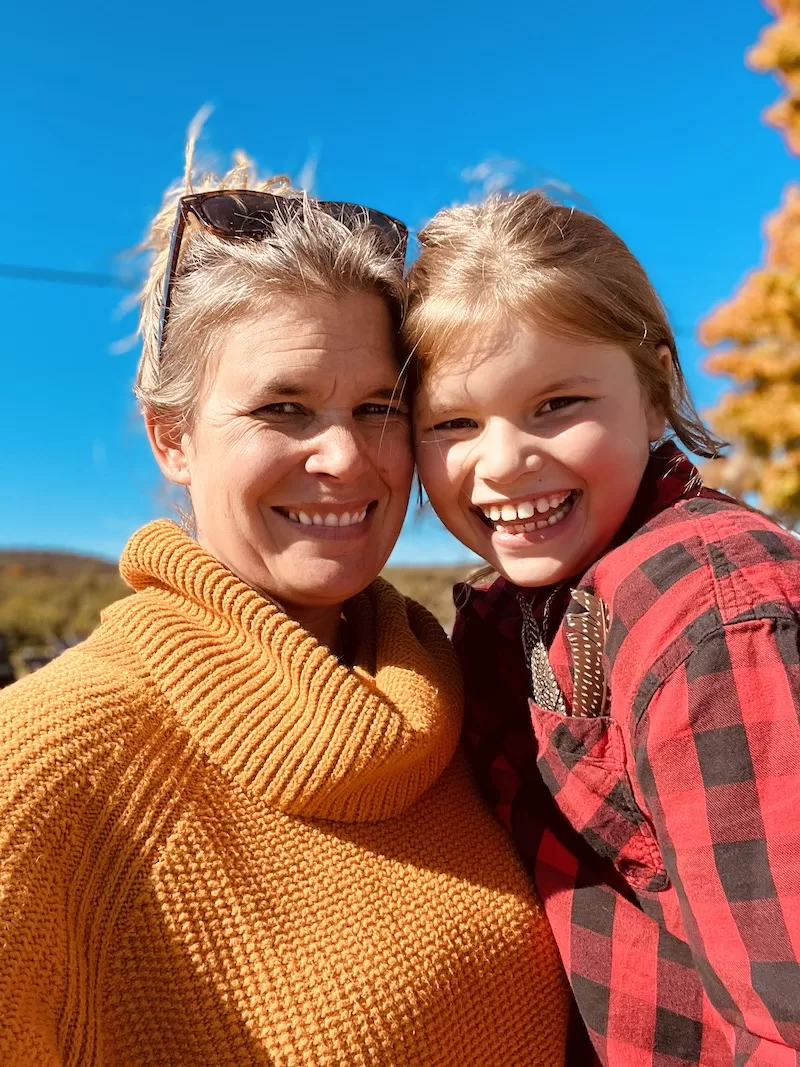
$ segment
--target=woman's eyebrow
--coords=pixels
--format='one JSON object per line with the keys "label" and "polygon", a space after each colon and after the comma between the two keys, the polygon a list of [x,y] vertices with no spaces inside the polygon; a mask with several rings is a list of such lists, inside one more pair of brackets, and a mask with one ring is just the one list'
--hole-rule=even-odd
{"label": "woman's eyebrow", "polygon": [[386,386],[377,388],[373,391],[369,392],[370,395],[380,399],[384,399],[398,401],[404,398],[405,390],[402,385],[395,385],[390,387]]}
{"label": "woman's eyebrow", "polygon": [[300,397],[308,394],[308,389],[288,379],[276,379],[258,383],[258,388],[260,392],[275,394],[288,397]]}
{"label": "woman's eyebrow", "polygon": [[[315,392],[312,387],[302,385],[289,379],[277,379],[261,383],[259,391],[288,398],[301,398]],[[402,386],[394,385],[381,385],[364,391],[364,395],[382,399],[398,401],[404,397],[405,390]]]}

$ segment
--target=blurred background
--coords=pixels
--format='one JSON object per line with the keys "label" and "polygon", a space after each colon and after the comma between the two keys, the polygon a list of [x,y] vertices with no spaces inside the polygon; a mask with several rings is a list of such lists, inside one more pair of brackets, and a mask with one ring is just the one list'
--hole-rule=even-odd
{"label": "blurred background", "polygon": [[[44,0],[34,10],[15,3],[4,14],[0,107],[7,188],[0,237],[0,291],[5,312],[0,345],[2,487],[0,491],[0,681],[36,665],[92,629],[100,606],[123,593],[113,562],[134,529],[169,509],[132,401],[131,387],[137,356],[132,296],[139,279],[134,249],[167,186],[180,177],[186,125],[204,103],[214,107],[200,140],[200,161],[223,167],[235,148],[247,151],[264,171],[284,172],[323,198],[361,201],[402,218],[416,230],[440,207],[497,189],[550,183],[607,220],[641,258],[668,307],[696,401],[735,448],[705,476],[751,498],[792,528],[800,513],[800,196],[793,184],[800,145],[800,0],[677,0],[653,7],[638,0],[574,0],[567,6],[530,0],[507,0],[491,5],[452,0],[383,5],[352,0],[333,6],[314,0],[296,8],[143,0],[134,5]],[[397,582],[432,606],[448,622],[451,586],[472,562],[429,513],[413,506],[391,562]]]}

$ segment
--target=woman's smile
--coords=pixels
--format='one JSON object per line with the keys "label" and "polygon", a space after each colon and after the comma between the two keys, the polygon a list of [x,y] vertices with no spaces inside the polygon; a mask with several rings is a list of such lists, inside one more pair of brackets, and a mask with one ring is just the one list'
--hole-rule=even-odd
{"label": "woman's smile", "polygon": [[368,503],[354,502],[341,505],[325,504],[314,505],[308,504],[280,507],[275,505],[271,510],[294,526],[294,536],[327,540],[355,540],[367,536],[372,526],[372,519],[378,506],[378,501],[374,500]]}

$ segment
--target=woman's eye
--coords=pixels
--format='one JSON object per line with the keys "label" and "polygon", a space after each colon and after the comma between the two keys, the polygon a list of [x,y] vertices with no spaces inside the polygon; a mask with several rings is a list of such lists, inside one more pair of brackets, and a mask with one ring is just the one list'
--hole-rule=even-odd
{"label": "woman's eye", "polygon": [[359,406],[356,410],[357,415],[377,417],[382,419],[393,418],[403,418],[407,417],[407,413],[405,409],[391,404],[373,403],[367,403]]}
{"label": "woman's eye", "polygon": [[565,396],[563,397],[554,397],[543,403],[538,410],[537,414],[549,414],[586,401],[589,398],[583,397]]}
{"label": "woman's eye", "polygon": [[299,404],[292,402],[279,402],[265,405],[256,410],[254,414],[273,420],[284,420],[288,418],[308,415],[308,412]]}

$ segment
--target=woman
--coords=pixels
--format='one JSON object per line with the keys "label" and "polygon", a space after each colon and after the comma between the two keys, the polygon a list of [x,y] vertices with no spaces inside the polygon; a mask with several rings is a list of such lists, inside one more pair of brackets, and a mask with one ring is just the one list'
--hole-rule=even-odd
{"label": "woman", "polygon": [[194,536],[163,520],[136,532],[123,553],[120,570],[135,594],[112,606],[89,641],[4,692],[0,706],[0,1023],[0,1062],[16,1065],[161,1065],[558,1064],[563,1062],[566,988],[548,927],[504,836],[481,807],[456,746],[462,717],[459,675],[445,638],[432,616],[377,577],[401,528],[412,476],[407,406],[399,376],[404,227],[362,207],[309,202],[276,180],[252,187],[244,164],[220,181],[206,178],[203,193],[169,198],[150,231],[155,257],[142,302],[143,350],[136,388],[154,454],[165,476],[189,492]]}

